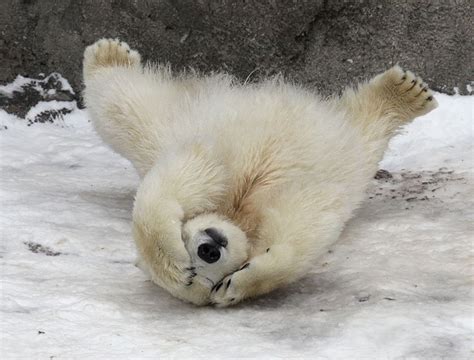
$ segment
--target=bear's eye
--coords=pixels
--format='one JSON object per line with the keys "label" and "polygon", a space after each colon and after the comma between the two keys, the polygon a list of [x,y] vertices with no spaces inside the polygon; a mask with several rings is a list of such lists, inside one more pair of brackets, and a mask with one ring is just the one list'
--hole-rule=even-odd
{"label": "bear's eye", "polygon": [[214,228],[208,228],[203,231],[212,239],[212,240],[220,246],[225,248],[227,246],[228,242],[227,238],[216,229]]}

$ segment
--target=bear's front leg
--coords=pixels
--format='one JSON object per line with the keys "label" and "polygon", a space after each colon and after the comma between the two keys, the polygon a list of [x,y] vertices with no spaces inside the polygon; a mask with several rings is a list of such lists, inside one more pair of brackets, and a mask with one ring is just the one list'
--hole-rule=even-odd
{"label": "bear's front leg", "polygon": [[207,300],[208,288],[204,297],[194,291],[196,284],[193,284],[193,278],[196,274],[190,256],[185,247],[182,234],[182,227],[184,222],[198,214],[214,211],[226,189],[226,171],[213,156],[214,152],[204,145],[197,143],[186,145],[182,145],[179,149],[162,155],[145,177],[137,192],[133,213],[133,234],[141,259],[140,264],[151,276],[154,282],[168,290],[172,294],[180,298],[200,305]]}
{"label": "bear's front leg", "polygon": [[213,288],[210,296],[211,302],[218,306],[223,307],[236,304],[242,300],[264,294],[291,283],[307,274],[318,257],[327,252],[330,245],[336,241],[343,227],[344,219],[338,211],[332,200],[332,188],[315,188],[310,184],[294,181],[284,187],[284,191],[273,194],[271,205],[264,210],[258,232],[259,240],[266,239],[267,248],[260,249],[258,253],[250,258],[240,269],[226,277]]}
{"label": "bear's front leg", "polygon": [[248,262],[243,265],[240,269],[224,278],[222,281],[215,285],[211,291],[211,302],[220,307],[234,305],[247,298],[253,297],[267,293],[281,286],[288,284],[307,272],[308,266],[300,262],[296,257],[293,249],[286,245],[277,245],[267,249],[264,253],[253,258]]}

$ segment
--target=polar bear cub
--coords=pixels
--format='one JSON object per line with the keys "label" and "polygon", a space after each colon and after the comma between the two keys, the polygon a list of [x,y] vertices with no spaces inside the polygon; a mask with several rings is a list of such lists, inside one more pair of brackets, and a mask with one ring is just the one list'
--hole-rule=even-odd
{"label": "polar bear cub", "polygon": [[173,75],[167,67],[156,65],[142,65],[140,55],[122,41],[103,39],[88,47],[84,55],[85,102],[97,132],[116,151],[131,161],[142,178],[135,200],[133,214],[133,232],[140,259],[139,264],[155,282],[177,297],[199,305],[213,303],[221,307],[236,304],[244,299],[267,293],[302,277],[318,259],[337,239],[344,225],[364,198],[364,193],[375,172],[390,139],[399,127],[437,107],[432,93],[419,77],[396,66],[353,89],[348,89],[339,97],[324,101],[314,93],[276,78],[256,84],[242,84],[224,73],[205,77],[194,73]]}

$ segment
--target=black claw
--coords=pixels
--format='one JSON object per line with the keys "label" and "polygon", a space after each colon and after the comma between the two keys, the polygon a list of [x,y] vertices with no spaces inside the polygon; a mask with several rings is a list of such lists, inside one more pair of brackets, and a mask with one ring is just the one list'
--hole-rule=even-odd
{"label": "black claw", "polygon": [[266,250],[267,254],[270,250],[270,248],[267,248]]}
{"label": "black claw", "polygon": [[193,281],[189,281],[186,285],[187,286],[191,286],[193,283]]}
{"label": "black claw", "polygon": [[427,101],[432,101],[433,100],[433,96],[429,96],[427,99]]}
{"label": "black claw", "polygon": [[249,267],[250,263],[247,263],[243,265],[239,270],[240,271],[245,269]]}
{"label": "black claw", "polygon": [[401,82],[396,84],[398,86],[402,84],[403,84],[406,79],[406,74],[405,72],[401,79]]}
{"label": "black claw", "polygon": [[231,302],[235,301],[235,298],[231,298],[230,301]]}
{"label": "black claw", "polygon": [[195,267],[187,267],[189,268],[185,268],[185,270],[192,271],[196,269]]}
{"label": "black claw", "polygon": [[228,289],[231,283],[231,279],[229,279],[226,284],[226,289]]}
{"label": "black claw", "polygon": [[419,97],[424,91],[424,89],[423,89],[414,97]]}
{"label": "black claw", "polygon": [[223,281],[219,282],[213,286],[213,289],[212,287],[211,292],[216,291],[222,286],[222,282]]}
{"label": "black claw", "polygon": [[416,80],[412,80],[411,84],[412,83],[413,85],[408,89],[403,93],[406,93],[413,89],[416,85]]}
{"label": "black claw", "polygon": [[213,289],[213,291],[217,292],[221,287],[223,284],[222,282],[218,283]]}

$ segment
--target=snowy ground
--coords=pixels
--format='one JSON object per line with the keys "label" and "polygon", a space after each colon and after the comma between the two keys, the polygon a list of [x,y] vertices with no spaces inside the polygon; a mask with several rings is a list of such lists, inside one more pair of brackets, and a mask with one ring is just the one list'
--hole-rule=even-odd
{"label": "snowy ground", "polygon": [[[135,251],[130,232],[131,208],[138,179],[129,163],[107,149],[93,132],[84,112],[72,106],[62,120],[52,123],[37,123],[17,118],[0,110],[1,195],[0,199],[1,325],[0,357],[4,359],[126,359],[159,358],[193,359],[256,358],[353,359],[467,359],[473,357],[473,266],[472,257],[474,228],[473,119],[474,97],[436,95],[441,108],[410,125],[404,133],[393,141],[381,167],[390,171],[393,177],[374,180],[366,203],[347,227],[339,243],[321,260],[304,280],[268,296],[227,309],[199,308],[180,302],[149,282],[133,264]],[[29,114],[41,112],[44,103]]]}

